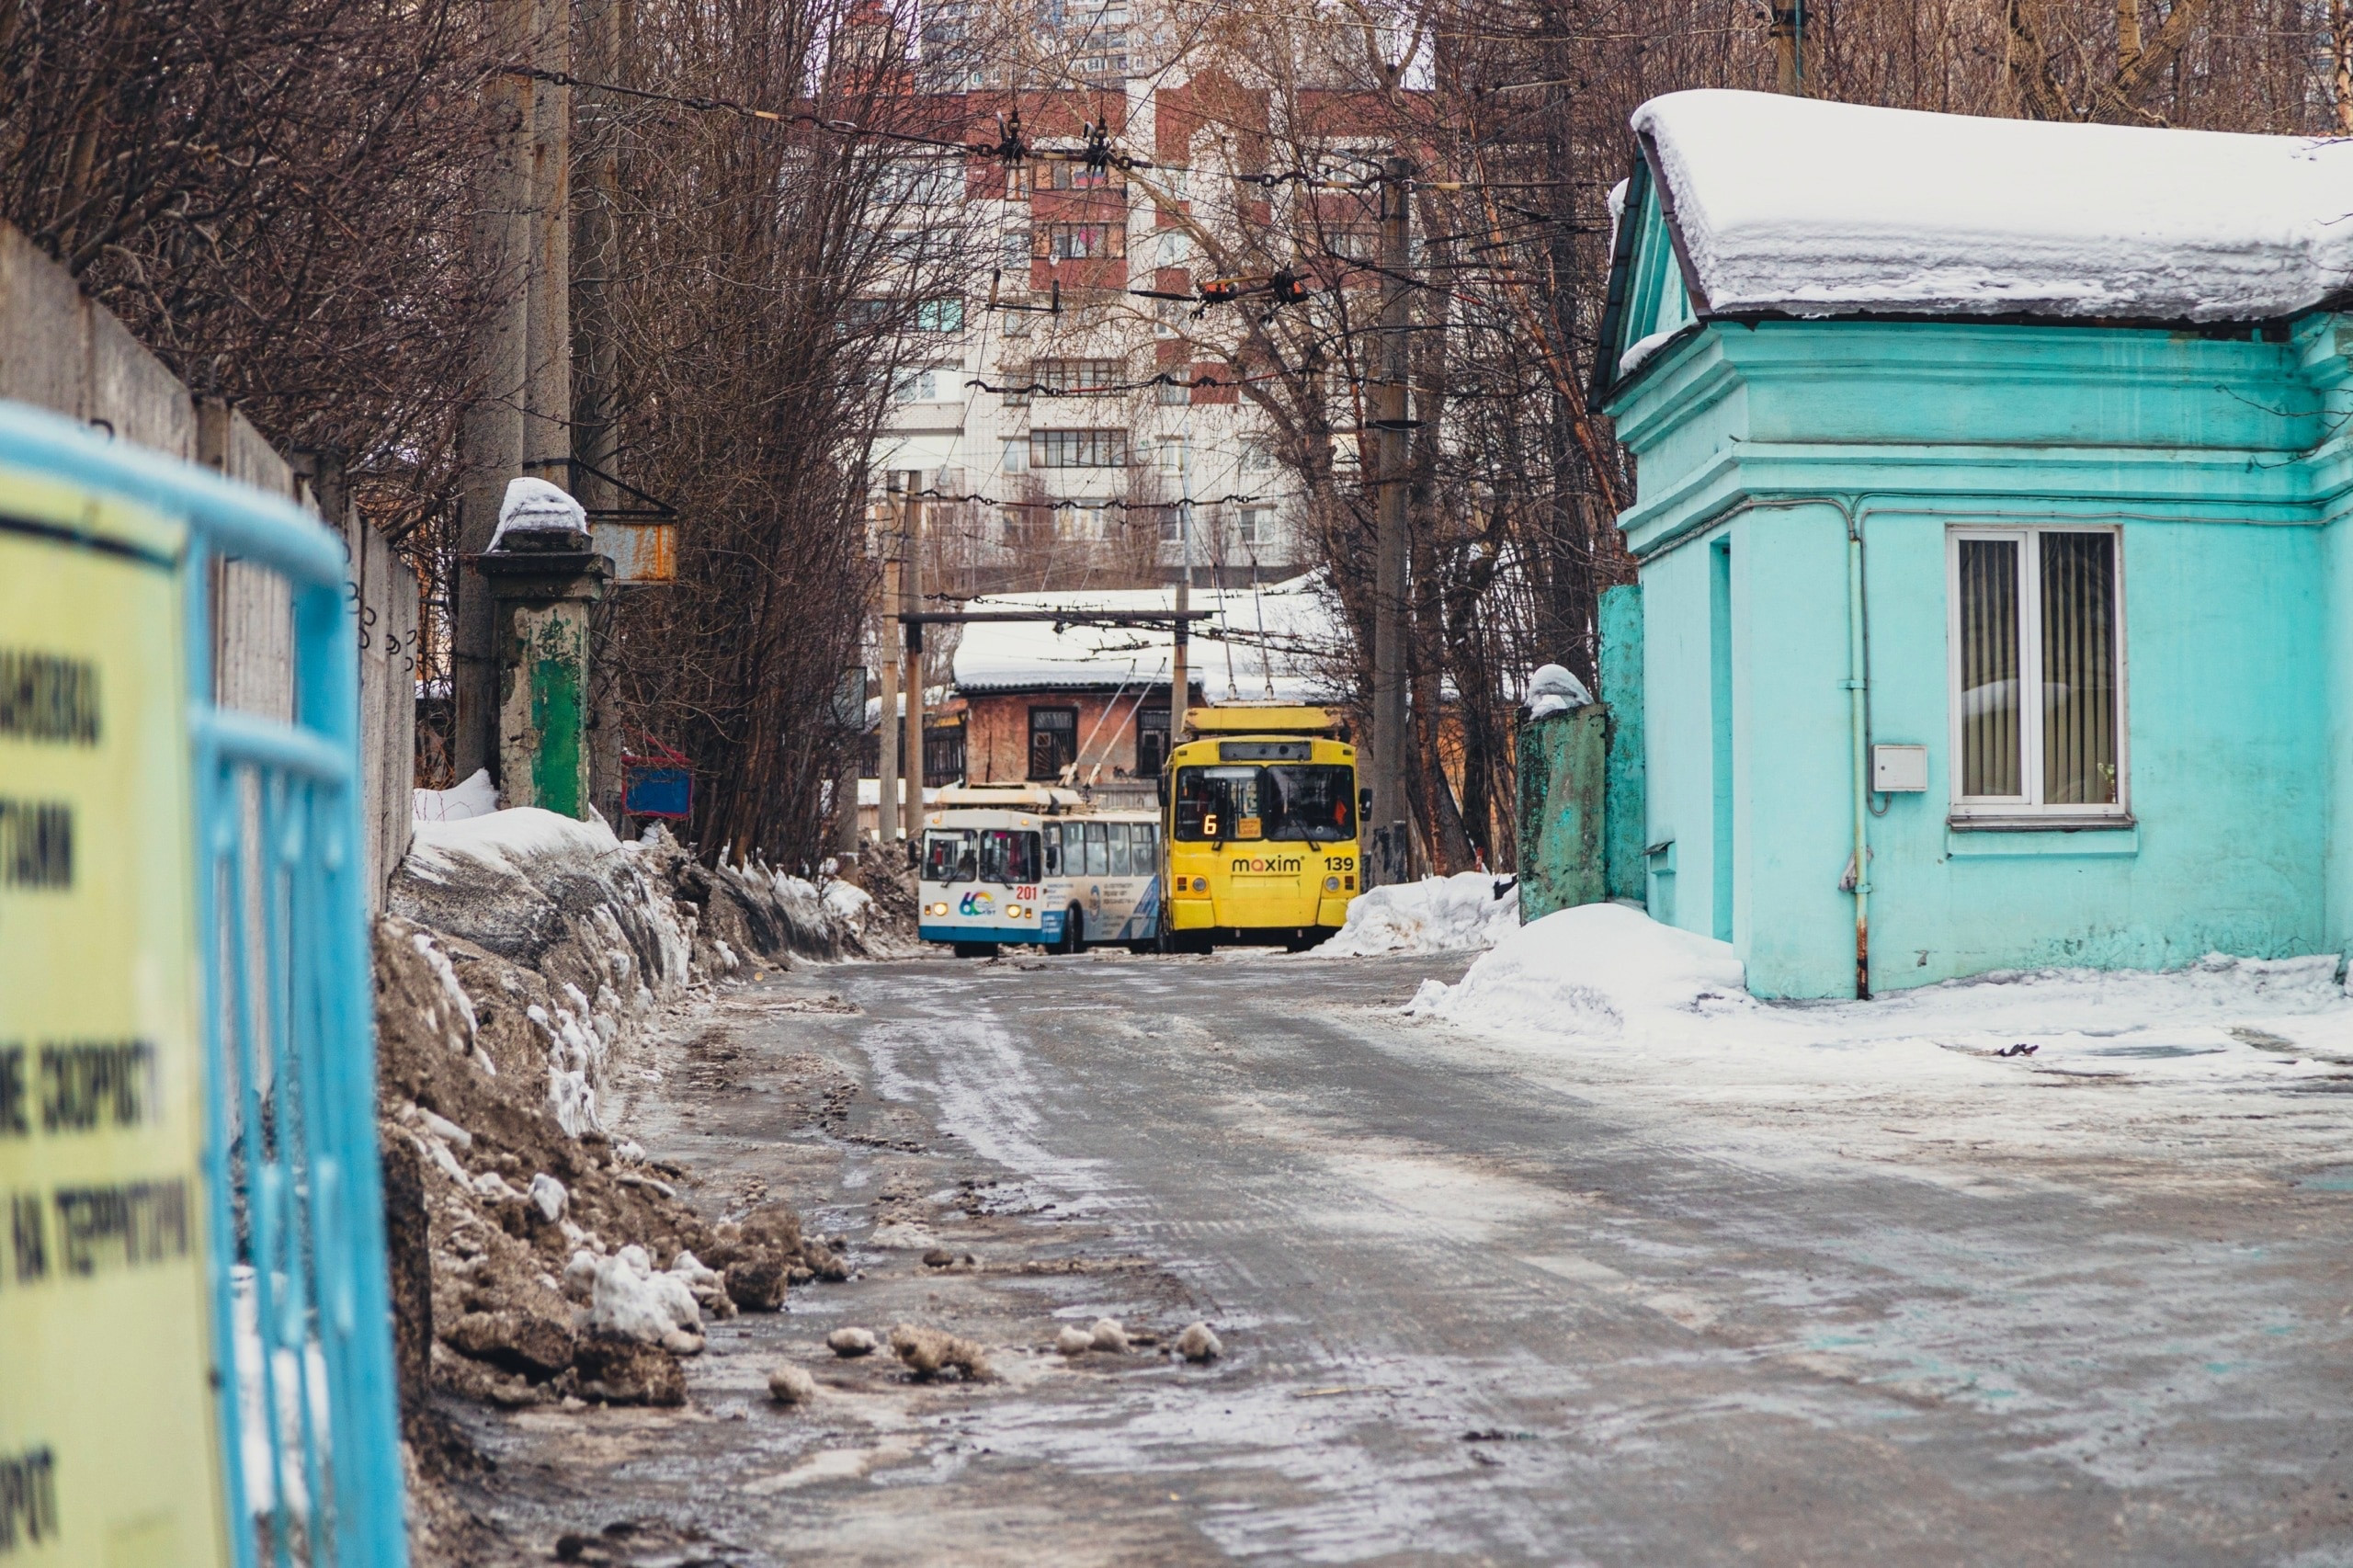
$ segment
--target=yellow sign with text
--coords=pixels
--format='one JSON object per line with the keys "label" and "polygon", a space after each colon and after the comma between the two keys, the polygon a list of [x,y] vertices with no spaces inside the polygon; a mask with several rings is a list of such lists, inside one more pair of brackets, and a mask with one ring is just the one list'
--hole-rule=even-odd
{"label": "yellow sign with text", "polygon": [[219,1564],[226,1558],[202,1233],[201,1096],[179,525],[49,477],[0,466],[0,1566]]}

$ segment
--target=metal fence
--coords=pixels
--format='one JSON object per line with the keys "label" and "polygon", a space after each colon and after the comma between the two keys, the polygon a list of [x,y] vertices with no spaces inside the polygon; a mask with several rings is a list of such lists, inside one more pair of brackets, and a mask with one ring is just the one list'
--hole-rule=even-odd
{"label": "metal fence", "polygon": [[[188,524],[186,647],[205,1042],[206,1243],[227,1516],[235,1562],[398,1568],[405,1555],[375,1123],[373,1052],[358,797],[356,647],[344,547],[325,528],[285,502],[19,405],[0,407],[0,460],[132,501]],[[236,559],[285,580],[295,676],[290,720],[217,707],[211,665],[214,562]]]}

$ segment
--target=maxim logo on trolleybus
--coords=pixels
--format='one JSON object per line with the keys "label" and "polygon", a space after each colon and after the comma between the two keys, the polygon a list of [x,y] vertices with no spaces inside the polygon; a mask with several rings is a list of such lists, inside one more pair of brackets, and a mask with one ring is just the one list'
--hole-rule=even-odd
{"label": "maxim logo on trolleybus", "polygon": [[1289,857],[1235,858],[1230,861],[1230,874],[1256,873],[1260,874],[1298,873],[1302,868],[1302,860],[1299,856]]}

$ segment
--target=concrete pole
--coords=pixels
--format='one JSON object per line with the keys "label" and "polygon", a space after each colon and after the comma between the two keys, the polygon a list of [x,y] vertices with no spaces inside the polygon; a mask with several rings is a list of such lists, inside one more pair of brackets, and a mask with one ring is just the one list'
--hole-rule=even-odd
{"label": "concrete pole", "polygon": [[[490,297],[472,357],[476,392],[461,416],[460,435],[460,493],[458,547],[461,555],[487,550],[507,483],[521,472],[524,457],[523,389],[526,341],[527,187],[522,147],[532,117],[533,83],[493,72],[481,88],[494,140],[472,191],[471,267]],[[462,567],[452,583],[449,666],[455,718],[450,757],[458,781],[483,768],[498,771],[496,628],[490,584]],[[490,53],[494,59],[523,60],[531,40],[533,0],[489,0]]]}
{"label": "concrete pole", "polygon": [[1179,615],[1174,623],[1169,738],[1171,747],[1182,741],[1189,705],[1189,622],[1185,614],[1189,609],[1192,572],[1191,538],[1192,534],[1191,449],[1188,413],[1184,444],[1180,450],[1181,492],[1178,511],[1181,571],[1176,588],[1175,607]]}
{"label": "concrete pole", "polygon": [[900,722],[898,711],[899,641],[895,613],[900,604],[898,552],[902,503],[897,476],[890,478],[885,530],[880,542],[883,553],[881,600],[878,615],[876,643],[880,682],[877,844],[885,851],[898,835],[900,818],[898,793]]}
{"label": "concrete pole", "polygon": [[[585,138],[573,149],[576,202],[572,215],[570,312],[573,337],[572,375],[573,452],[588,467],[619,477],[618,337],[609,290],[617,263],[617,218],[620,190],[615,102],[608,96],[588,92],[576,106]],[[591,719],[590,797],[618,827],[620,821],[624,739],[614,681],[605,676],[594,681]],[[588,81],[611,82],[619,76],[626,0],[581,0],[579,74]],[[613,484],[584,469],[574,474],[575,493],[591,514],[618,507],[621,497]],[[597,617],[597,657],[615,628],[615,616]]]}
{"label": "concrete pole", "polygon": [[845,694],[854,675],[858,687],[854,701],[847,706],[852,738],[835,782],[835,855],[846,865],[856,859],[862,848],[858,820],[858,790],[862,772],[862,724],[868,681],[866,669],[861,665],[854,671],[844,673]]}
{"label": "concrete pole", "polygon": [[1798,96],[1803,95],[1803,0],[1776,0],[1772,6],[1769,31],[1776,55],[1778,90],[1784,95]]}
{"label": "concrete pole", "polygon": [[[570,138],[572,89],[542,82],[535,85],[530,128],[530,190],[527,366],[525,387],[525,472],[570,490],[573,484],[572,391]],[[542,70],[569,74],[572,63],[571,0],[537,0],[532,62]]]}
{"label": "concrete pole", "polygon": [[[905,733],[903,746],[904,770],[908,779],[903,814],[903,833],[911,846],[921,842],[923,810],[922,793],[925,778],[924,709],[925,687],[923,627],[917,621],[904,624],[905,676]],[[902,507],[906,525],[904,563],[901,574],[903,609],[913,614],[922,609],[922,573],[921,553],[925,502],[903,492]]]}
{"label": "concrete pole", "polygon": [[1408,460],[1407,343],[1411,299],[1405,277],[1411,261],[1409,218],[1411,162],[1400,156],[1385,160],[1381,187],[1381,246],[1384,277],[1381,338],[1372,403],[1377,450],[1376,574],[1371,788],[1373,794],[1371,826],[1386,835],[1387,850],[1378,872],[1383,881],[1407,875],[1405,767],[1407,721],[1405,669]]}

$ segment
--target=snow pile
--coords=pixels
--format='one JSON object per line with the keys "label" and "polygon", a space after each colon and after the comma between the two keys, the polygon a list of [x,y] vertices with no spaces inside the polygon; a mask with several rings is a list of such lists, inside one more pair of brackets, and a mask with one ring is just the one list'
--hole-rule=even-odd
{"label": "snow pile", "polygon": [[[575,1253],[566,1271],[568,1278],[585,1273],[590,1287],[590,1305],[584,1327],[600,1336],[661,1346],[676,1353],[691,1353],[701,1348],[702,1318],[688,1273],[654,1270],[644,1248],[632,1244],[604,1258],[585,1250]],[[703,1273],[689,1253],[681,1255],[680,1261]]]}
{"label": "snow pile", "polygon": [[2353,1001],[2337,981],[2335,956],[2266,960],[2211,955],[2182,970],[2163,972],[2074,970],[2008,971],[1884,994],[1875,1001],[1770,1005],[1751,998],[1731,946],[1654,922],[1631,905],[1597,904],[1560,911],[1509,935],[1453,985],[1427,979],[1404,1012],[1472,1028],[1497,1043],[1562,1059],[1590,1051],[1597,1062],[1639,1048],[1654,1070],[1722,1089],[1739,1084],[1985,1081],[1990,1075],[2019,1074],[2213,1084],[2260,1078],[2339,1076],[2353,1061]]}
{"label": "snow pile", "polygon": [[1612,1040],[1631,1026],[1660,1024],[1675,1017],[1755,1007],[1745,992],[1744,969],[1730,945],[1655,923],[1640,911],[1616,903],[1562,909],[1508,935],[1452,986],[1427,980],[1406,1007],[1407,1012],[1491,1028],[1530,1029],[1545,1033]]}
{"label": "snow pile", "polygon": [[1585,686],[1573,673],[1555,664],[1548,664],[1537,669],[1530,677],[1527,690],[1529,721],[1533,721],[1590,705],[1594,699]]}
{"label": "snow pile", "polygon": [[1631,123],[1647,140],[1707,314],[1888,312],[2014,313],[2167,321],[2268,321],[2305,312],[2353,281],[2352,142],[2153,128],[2040,122],[1935,114],[1752,92],[1703,90],[1671,93],[1642,105]]}
{"label": "snow pile", "polygon": [[413,815],[415,821],[436,823],[461,821],[488,815],[499,810],[496,789],[486,769],[479,769],[459,784],[447,790],[419,789],[413,790]]}
{"label": "snow pile", "polygon": [[1357,958],[1388,955],[1461,951],[1492,947],[1518,929],[1518,899],[1515,882],[1482,872],[1465,873],[1381,887],[1363,892],[1351,903],[1345,926],[1315,951],[1321,956]]}

